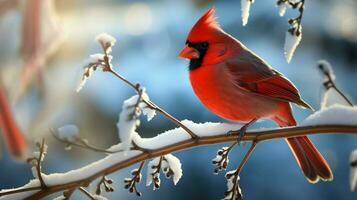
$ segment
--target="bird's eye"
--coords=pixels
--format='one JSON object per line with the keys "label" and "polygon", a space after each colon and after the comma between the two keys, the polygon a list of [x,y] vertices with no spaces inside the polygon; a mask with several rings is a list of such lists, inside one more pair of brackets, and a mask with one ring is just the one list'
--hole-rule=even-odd
{"label": "bird's eye", "polygon": [[209,43],[206,42],[202,43],[202,47],[205,48],[209,47],[208,46],[208,44]]}

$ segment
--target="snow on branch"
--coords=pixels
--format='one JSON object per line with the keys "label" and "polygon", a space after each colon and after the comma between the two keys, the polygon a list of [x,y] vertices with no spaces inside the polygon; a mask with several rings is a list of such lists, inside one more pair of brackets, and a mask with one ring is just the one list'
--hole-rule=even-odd
{"label": "snow on branch", "polygon": [[305,0],[296,1],[294,0],[277,0],[277,4],[279,7],[279,13],[282,17],[285,13],[285,8],[282,8],[283,5],[285,7],[286,3],[287,4],[293,9],[297,9],[299,12],[299,16],[293,19],[289,19],[288,22],[290,26],[286,34],[285,44],[284,47],[284,51],[287,62],[290,63],[291,60],[294,53],[302,38],[302,25],[301,23],[304,10]]}
{"label": "snow on branch", "polygon": [[[300,42],[302,38],[302,25],[301,23],[304,10],[305,6],[305,0],[277,0],[277,6],[279,10],[279,14],[280,16],[284,16],[286,12],[286,8],[289,7],[294,10],[298,10],[299,14],[296,18],[288,19],[288,23],[290,27],[287,32],[286,34],[284,47],[284,51],[285,57],[288,63],[290,63],[296,49]],[[242,25],[245,26],[248,22],[249,15],[251,6],[254,2],[254,0],[241,0],[241,7]]]}
{"label": "snow on branch", "polygon": [[154,190],[159,188],[160,186],[160,169],[164,173],[167,178],[168,178],[172,177],[173,179],[174,185],[176,185],[182,176],[182,172],[181,163],[179,159],[171,154],[168,154],[163,156],[157,157],[150,161],[148,165],[148,171],[146,183],[146,186],[150,186],[153,182],[153,188]]}
{"label": "snow on branch", "polygon": [[333,71],[332,67],[329,62],[325,61],[326,60],[322,60],[318,62],[318,67],[324,77],[323,84],[325,91],[322,98],[321,103],[321,107],[322,109],[334,104],[339,104],[344,105],[353,106],[353,104],[351,100],[337,87],[335,83],[336,77]]}
{"label": "snow on branch", "polygon": [[249,15],[251,3],[252,5],[254,2],[254,0],[241,0],[241,4],[242,20],[242,25],[245,26],[248,22]]}
{"label": "snow on branch", "polygon": [[[156,146],[156,148],[152,148],[146,151],[136,150],[131,150],[126,153],[122,152],[115,153],[108,155],[104,158],[78,169],[63,173],[58,173],[46,175],[42,175],[48,189],[42,191],[38,179],[34,179],[24,186],[20,188],[10,189],[0,191],[0,196],[5,196],[0,199],[4,199],[10,196],[16,195],[20,191],[25,191],[24,195],[30,199],[35,199],[42,198],[53,193],[77,188],[87,184],[95,179],[112,173],[139,162],[189,148],[205,145],[229,142],[236,142],[238,138],[237,134],[227,135],[226,133],[237,125],[217,123],[208,123],[198,124],[191,122],[191,127],[200,130],[199,137],[195,139],[188,137],[182,137],[186,131],[181,128],[167,131],[153,138],[143,139],[143,143],[146,143],[147,147],[152,147]],[[317,125],[265,130],[253,131],[249,131],[243,136],[242,141],[254,141],[259,142],[267,140],[274,139],[299,136],[312,134],[333,133],[339,132],[344,133],[357,134],[357,122],[353,125],[344,125],[342,118],[335,121],[329,121],[333,124],[323,125]],[[334,123],[339,124],[334,126]],[[357,118],[357,111],[355,115]]]}

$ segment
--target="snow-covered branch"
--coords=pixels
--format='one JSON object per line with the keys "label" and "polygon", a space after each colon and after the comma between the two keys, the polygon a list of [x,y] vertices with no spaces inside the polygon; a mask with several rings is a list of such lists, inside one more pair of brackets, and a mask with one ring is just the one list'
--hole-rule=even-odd
{"label": "snow-covered branch", "polygon": [[[305,7],[305,0],[277,0],[277,6],[279,10],[279,14],[282,18],[285,15],[287,6],[288,7],[292,8],[290,9],[298,10],[299,14],[296,18],[288,19],[288,23],[290,27],[287,32],[286,34],[284,47],[284,51],[285,57],[288,63],[290,62],[296,49],[300,42],[302,38],[302,25],[301,23],[303,14]],[[245,26],[248,22],[249,15],[251,6],[254,2],[254,0],[241,0],[241,7],[242,25]]]}
{"label": "snow-covered branch", "polygon": [[[5,196],[0,199],[13,198],[26,199],[39,199],[60,191],[65,191],[81,187],[105,175],[108,175],[124,168],[149,159],[166,155],[175,152],[198,146],[231,142],[236,142],[239,136],[235,134],[229,135],[225,134],[230,130],[235,130],[241,126],[234,124],[211,123],[211,122],[200,124],[194,123],[191,121],[186,120],[181,122],[183,123],[198,135],[197,139],[190,138],[181,127],[163,133],[153,138],[142,138],[140,142],[141,147],[147,149],[147,151],[131,150],[125,153],[121,152],[108,155],[104,158],[81,168],[64,173],[59,173],[46,175],[42,175],[48,189],[41,190],[40,183],[38,179],[31,180],[29,183],[22,187],[13,189],[0,190],[0,196]],[[307,125],[313,118],[315,121],[311,125],[305,126],[285,128],[249,131],[243,136],[242,141],[253,141],[260,142],[268,140],[306,135],[335,133],[348,134],[357,134],[357,109],[341,106],[335,106],[326,110],[331,115],[335,115],[336,111],[342,113],[344,109],[350,109],[351,113],[349,116],[350,120],[346,122],[344,119],[327,120],[327,114],[323,111],[306,121]]]}

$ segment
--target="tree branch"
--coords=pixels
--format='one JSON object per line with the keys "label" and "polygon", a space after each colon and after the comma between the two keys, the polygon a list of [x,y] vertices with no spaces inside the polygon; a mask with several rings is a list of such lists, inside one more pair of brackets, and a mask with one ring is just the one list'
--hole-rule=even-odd
{"label": "tree branch", "polygon": [[[121,161],[107,167],[100,171],[93,174],[87,178],[61,184],[47,186],[47,188],[30,195],[27,199],[40,199],[56,192],[77,188],[78,188],[104,175],[107,175],[129,166],[149,159],[190,148],[206,145],[237,141],[238,137],[238,134],[227,135],[225,132],[220,135],[199,137],[195,139],[191,138],[181,141],[175,142],[164,147],[156,149],[151,149],[150,152],[143,152],[133,157]],[[260,142],[270,140],[301,136],[305,135],[324,134],[332,133],[353,134],[357,134],[357,125],[318,125],[314,126],[305,126],[281,128],[269,130],[255,131],[248,131],[241,140],[244,141],[253,141]],[[27,188],[26,191],[39,190],[39,187]],[[0,192],[0,196],[9,194],[8,190],[7,192]]]}
{"label": "tree branch", "polygon": [[[168,119],[176,125],[184,129],[192,138],[196,139],[197,137],[198,136],[194,133],[187,127],[174,117],[161,108],[151,101],[146,99],[142,99],[142,100],[149,108],[154,110],[158,112]],[[107,71],[111,73],[132,88],[139,94],[141,89],[126,79],[121,75],[115,71],[111,68],[107,70]],[[108,62],[107,65],[109,65]]]}

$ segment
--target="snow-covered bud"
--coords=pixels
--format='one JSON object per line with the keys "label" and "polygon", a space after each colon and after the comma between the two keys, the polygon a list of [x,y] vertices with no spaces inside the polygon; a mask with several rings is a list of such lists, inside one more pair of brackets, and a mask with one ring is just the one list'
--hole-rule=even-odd
{"label": "snow-covered bud", "polygon": [[112,49],[112,45],[113,47],[116,41],[116,39],[112,36],[106,33],[102,33],[98,35],[97,35],[96,39],[101,45],[105,51],[107,53],[111,53]]}
{"label": "snow-covered bud", "polygon": [[229,199],[242,200],[243,198],[243,197],[241,189],[239,185],[240,177],[236,174],[236,170],[233,170],[226,173],[227,185],[227,190],[224,195],[224,200],[231,200]]}
{"label": "snow-covered bud", "polygon": [[77,126],[72,124],[68,124],[70,125],[61,126],[63,127],[58,128],[56,133],[55,133],[58,138],[65,141],[71,142],[75,142],[79,137],[79,130]]}
{"label": "snow-covered bud", "polygon": [[217,151],[216,157],[213,159],[212,160],[212,164],[213,164],[215,168],[214,170],[214,174],[218,174],[218,172],[226,169],[228,165],[229,161],[228,154],[230,150],[229,147],[223,147]]}

